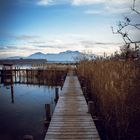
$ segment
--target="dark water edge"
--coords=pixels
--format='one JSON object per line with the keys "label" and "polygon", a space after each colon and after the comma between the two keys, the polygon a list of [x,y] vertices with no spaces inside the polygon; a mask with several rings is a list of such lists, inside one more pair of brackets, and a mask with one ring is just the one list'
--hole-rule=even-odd
{"label": "dark water edge", "polygon": [[55,105],[54,99],[55,97],[55,87],[47,86],[46,85],[42,86],[33,85],[19,84],[14,84],[13,87],[13,95],[11,92],[11,87],[9,86],[4,86],[2,83],[0,86],[0,140],[22,140],[24,135],[32,135],[34,136],[34,140],[43,140],[45,136],[46,130],[44,126],[45,114],[45,104],[49,104],[51,105],[51,109],[53,112]]}

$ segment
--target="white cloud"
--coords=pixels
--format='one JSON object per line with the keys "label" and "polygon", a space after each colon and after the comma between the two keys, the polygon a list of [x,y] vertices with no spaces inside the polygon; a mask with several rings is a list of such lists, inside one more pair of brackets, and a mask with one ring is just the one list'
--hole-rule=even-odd
{"label": "white cloud", "polygon": [[93,52],[94,54],[99,55],[103,55],[104,53],[104,52],[108,55],[110,55],[116,51],[119,51],[119,47],[123,44],[119,43],[107,42],[99,42],[87,41],[83,41],[80,43],[84,46],[84,50],[89,50]]}
{"label": "white cloud", "polygon": [[71,0],[38,0],[37,3],[37,5],[44,6],[53,5],[66,4],[68,3],[69,5],[71,2]]}
{"label": "white cloud", "polygon": [[102,7],[102,10],[90,9],[84,12],[87,14],[100,14],[104,12],[111,13],[124,13],[128,12],[130,8],[132,5],[133,0],[64,0],[66,1],[62,0],[38,0],[37,3],[37,5],[44,6],[57,4],[68,3],[76,6],[87,5],[100,4],[104,4],[106,5]]}
{"label": "white cloud", "polygon": [[102,4],[101,3],[116,4],[128,4],[132,3],[132,0],[38,0],[37,5],[41,5],[45,6],[51,4],[58,4],[67,3],[71,3],[71,4],[76,6],[85,5]]}
{"label": "white cloud", "polygon": [[105,9],[106,12],[111,13],[126,13],[131,12],[131,9],[129,7],[125,7],[113,6],[115,7],[111,6],[106,6]]}
{"label": "white cloud", "polygon": [[72,3],[74,5],[88,5],[98,3],[102,3],[106,1],[104,0],[73,0]]}
{"label": "white cloud", "polygon": [[[93,2],[97,2],[96,3],[99,4],[103,3],[104,4],[99,7],[92,9],[88,9],[84,12],[87,14],[94,14],[92,15],[99,14],[125,14],[129,13],[129,15],[132,11],[131,9],[133,1],[134,0],[97,0],[93,1],[95,0],[89,0],[91,1],[90,5],[91,4],[95,4],[95,3],[91,3]],[[77,3],[77,6],[80,6],[81,4],[85,5],[84,4],[86,5],[90,3],[87,2],[86,4],[86,1],[83,0],[79,0],[81,2]],[[77,1],[78,1],[78,0],[74,0]]]}
{"label": "white cloud", "polygon": [[53,3],[53,0],[39,0],[37,3],[37,5],[45,6],[50,4]]}
{"label": "white cloud", "polygon": [[109,3],[122,4],[127,4],[125,3],[129,4],[127,3],[132,3],[132,0],[72,0],[72,4],[74,5],[78,5],[76,6],[81,5],[88,5],[100,3]]}
{"label": "white cloud", "polygon": [[107,14],[121,14],[130,13],[131,11],[132,10],[128,7],[123,7],[111,6],[107,6],[105,7],[101,10],[92,9],[88,10],[85,11],[85,14],[89,14],[93,15],[92,14],[94,15],[97,14],[95,15],[100,14],[104,14],[102,13]]}

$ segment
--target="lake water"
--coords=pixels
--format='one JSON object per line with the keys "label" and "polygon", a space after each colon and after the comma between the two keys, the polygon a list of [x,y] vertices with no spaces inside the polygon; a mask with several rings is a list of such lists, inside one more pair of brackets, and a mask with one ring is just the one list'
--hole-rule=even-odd
{"label": "lake water", "polygon": [[40,86],[34,85],[18,84],[14,84],[13,86],[13,90],[11,93],[11,86],[5,86],[2,84],[0,84],[0,140],[22,140],[24,135],[32,135],[34,136],[34,140],[43,140],[44,137],[46,132],[46,129],[44,125],[45,115],[45,104],[51,104],[51,109],[53,112],[55,105],[54,99],[55,97],[55,88],[50,86]]}

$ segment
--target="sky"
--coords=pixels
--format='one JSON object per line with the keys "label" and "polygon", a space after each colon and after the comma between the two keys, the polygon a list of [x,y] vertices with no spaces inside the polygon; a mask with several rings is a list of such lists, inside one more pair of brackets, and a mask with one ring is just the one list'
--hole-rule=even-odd
{"label": "sky", "polygon": [[[14,56],[27,56],[36,52],[49,53],[57,53],[68,50],[89,51],[97,55],[101,55],[105,52],[109,55],[115,51],[120,49],[118,48],[124,44],[121,35],[115,35],[112,33],[111,26],[113,26],[116,30],[118,24],[125,16],[129,16],[134,22],[139,20],[131,10],[133,0],[0,0],[0,58],[4,58]],[[131,32],[133,39],[137,40],[140,34],[131,28],[127,31]],[[137,8],[140,7],[140,0],[137,0]]]}

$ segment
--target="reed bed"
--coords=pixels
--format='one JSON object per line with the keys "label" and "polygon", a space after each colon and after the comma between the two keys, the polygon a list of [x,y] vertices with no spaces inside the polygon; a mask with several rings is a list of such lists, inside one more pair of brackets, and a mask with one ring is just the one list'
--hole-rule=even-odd
{"label": "reed bed", "polygon": [[67,68],[63,69],[60,69],[55,67],[54,69],[54,67],[51,69],[27,69],[11,70],[12,74],[13,74],[13,78],[14,82],[31,84],[48,85],[61,86],[63,85],[65,78],[67,74],[68,69]]}
{"label": "reed bed", "polygon": [[28,82],[31,81],[31,83],[36,82],[34,83],[44,84],[49,85],[47,84],[52,85],[58,86],[56,85],[62,86],[65,79],[65,77],[67,73],[67,71],[66,70],[62,70],[55,69],[51,70],[29,70],[28,75],[26,71],[26,74],[24,75],[27,79],[28,77]]}
{"label": "reed bed", "polygon": [[140,63],[137,61],[127,61],[107,60],[100,60],[96,61],[84,61],[79,63],[77,67],[77,72],[82,85],[83,86],[87,87],[87,91],[90,99],[88,100],[93,100],[95,103],[95,107],[94,114],[102,121],[105,131],[107,135],[106,139],[109,140],[139,140],[140,138]]}

